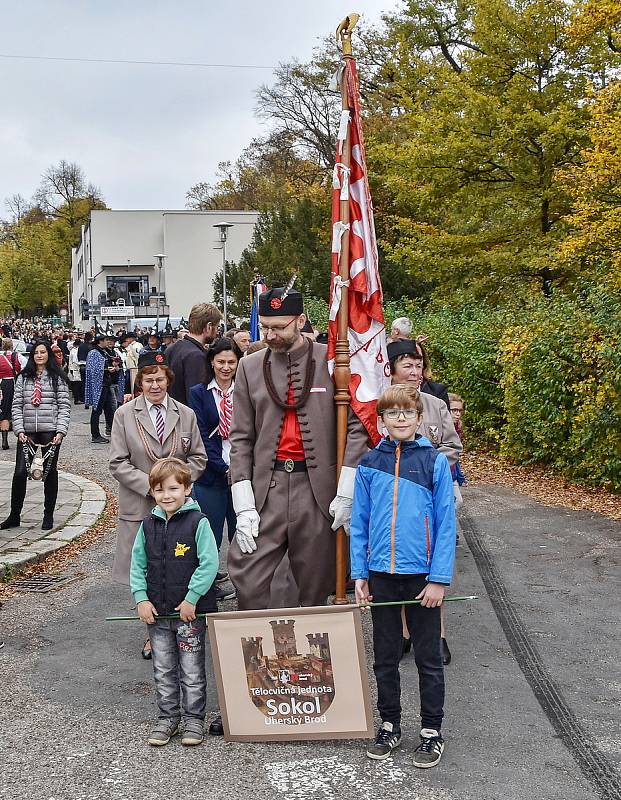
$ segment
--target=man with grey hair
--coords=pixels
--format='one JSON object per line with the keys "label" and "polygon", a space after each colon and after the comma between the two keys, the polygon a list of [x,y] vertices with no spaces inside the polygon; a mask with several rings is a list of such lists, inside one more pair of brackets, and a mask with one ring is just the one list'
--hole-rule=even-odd
{"label": "man with grey hair", "polygon": [[411,338],[412,330],[412,321],[406,317],[401,317],[394,320],[392,324],[390,338],[393,342],[400,339],[407,339]]}

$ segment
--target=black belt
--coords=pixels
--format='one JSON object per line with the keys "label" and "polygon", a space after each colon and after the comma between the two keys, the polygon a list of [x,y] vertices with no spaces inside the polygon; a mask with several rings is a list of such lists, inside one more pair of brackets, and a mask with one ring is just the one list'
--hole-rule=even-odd
{"label": "black belt", "polygon": [[284,460],[274,460],[274,470],[280,471],[284,471],[288,473],[299,472],[307,472],[307,465],[305,460],[300,460],[286,459]]}

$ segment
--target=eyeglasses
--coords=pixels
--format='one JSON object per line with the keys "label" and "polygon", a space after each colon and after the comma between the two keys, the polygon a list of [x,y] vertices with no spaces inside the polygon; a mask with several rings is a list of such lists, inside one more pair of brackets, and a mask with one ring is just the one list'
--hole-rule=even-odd
{"label": "eyeglasses", "polygon": [[269,332],[278,335],[284,332],[298,317],[293,317],[290,322],[282,326],[268,326],[261,324],[259,326],[261,333],[265,335]]}
{"label": "eyeglasses", "polygon": [[157,377],[152,379],[144,378],[142,382],[143,386],[150,387],[156,385],[161,386],[167,382],[167,378],[165,375],[161,377]]}
{"label": "eyeglasses", "polygon": [[391,420],[398,420],[402,414],[405,420],[412,420],[418,416],[418,410],[410,408],[406,409],[400,408],[394,408],[392,409],[388,409],[382,412],[382,417]]}

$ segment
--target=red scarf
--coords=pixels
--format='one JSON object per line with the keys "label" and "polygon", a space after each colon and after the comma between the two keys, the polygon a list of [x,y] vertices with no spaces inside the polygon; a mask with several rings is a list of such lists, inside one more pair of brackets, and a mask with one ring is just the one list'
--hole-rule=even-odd
{"label": "red scarf", "polygon": [[42,389],[40,377],[39,375],[35,375],[34,383],[34,387],[31,398],[31,404],[36,407],[40,406],[42,399]]}

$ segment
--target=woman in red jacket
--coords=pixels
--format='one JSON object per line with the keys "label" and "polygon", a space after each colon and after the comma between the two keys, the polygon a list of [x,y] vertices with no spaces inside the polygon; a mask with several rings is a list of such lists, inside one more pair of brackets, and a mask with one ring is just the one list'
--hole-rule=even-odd
{"label": "woman in red jacket", "polygon": [[2,439],[2,450],[9,450],[8,435],[11,425],[11,411],[14,393],[14,387],[15,379],[21,370],[21,365],[17,353],[13,351],[13,342],[11,338],[2,338],[2,353],[0,356],[0,388],[2,396],[0,404],[0,431]]}

